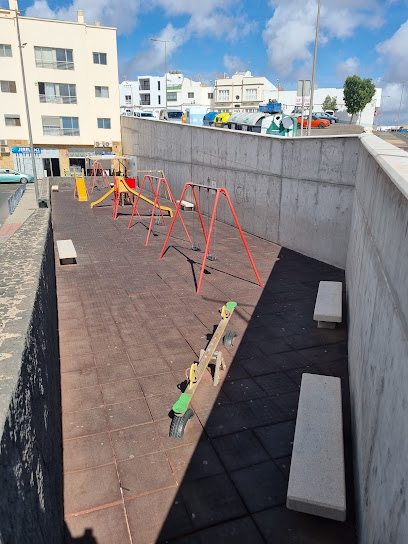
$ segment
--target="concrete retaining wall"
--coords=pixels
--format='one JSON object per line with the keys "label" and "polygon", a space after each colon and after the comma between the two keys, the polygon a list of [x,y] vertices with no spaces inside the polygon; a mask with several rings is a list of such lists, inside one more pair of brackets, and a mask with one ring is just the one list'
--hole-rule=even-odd
{"label": "concrete retaining wall", "polygon": [[402,544],[408,542],[407,486],[408,482],[408,314],[408,154],[373,136],[364,136],[360,147],[355,197],[346,272],[349,310],[349,366],[354,435],[356,485],[360,540],[362,544]]}
{"label": "concrete retaining wall", "polygon": [[0,262],[0,439],[0,543],[26,544],[30,542],[41,544],[62,544],[63,515],[61,408],[55,275],[53,243],[49,209],[38,209],[1,249]]}
{"label": "concrete retaining wall", "polygon": [[[198,183],[216,182],[217,186],[227,188],[243,229],[248,232],[336,266],[345,268],[359,145],[358,137],[342,137],[289,139],[218,129],[122,117],[122,138],[124,154],[137,158],[137,169],[163,169],[177,199],[180,195],[185,183],[192,180]],[[233,219],[223,200],[217,218],[232,225]],[[202,194],[202,209],[207,210],[206,197]]]}
{"label": "concrete retaining wall", "polygon": [[9,213],[10,215],[14,212],[24,193],[26,188],[26,184],[23,184],[18,187],[14,193],[14,194],[9,197],[8,202]]}

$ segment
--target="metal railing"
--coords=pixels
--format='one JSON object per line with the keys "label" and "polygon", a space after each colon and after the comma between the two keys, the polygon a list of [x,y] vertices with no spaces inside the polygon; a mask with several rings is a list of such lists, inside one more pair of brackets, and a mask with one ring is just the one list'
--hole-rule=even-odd
{"label": "metal railing", "polygon": [[139,83],[139,90],[150,90],[150,83]]}
{"label": "metal railing", "polygon": [[73,62],[65,61],[54,61],[36,60],[36,67],[47,68],[65,70],[74,70],[74,64]]}
{"label": "metal railing", "polygon": [[142,105],[150,105],[150,100],[141,100],[140,103]]}
{"label": "metal railing", "polygon": [[80,132],[79,128],[62,128],[50,126],[43,126],[43,135],[62,136],[79,136]]}
{"label": "metal railing", "polygon": [[40,94],[40,102],[43,103],[47,103],[68,104],[76,104],[77,102],[77,97],[75,96],[68,96],[50,95]]}

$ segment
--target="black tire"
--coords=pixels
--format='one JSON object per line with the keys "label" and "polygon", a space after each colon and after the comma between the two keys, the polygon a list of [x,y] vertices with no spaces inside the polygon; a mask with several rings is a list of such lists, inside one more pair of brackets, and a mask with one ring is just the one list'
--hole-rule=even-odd
{"label": "black tire", "polygon": [[23,177],[20,179],[20,183],[25,185],[26,183],[27,185],[28,179],[24,177]]}
{"label": "black tire", "polygon": [[325,124],[323,123],[319,123],[318,126],[318,128],[325,128]]}
{"label": "black tire", "polygon": [[238,336],[238,335],[235,330],[231,330],[227,331],[223,338],[223,346],[226,347],[232,347],[234,338]]}
{"label": "black tire", "polygon": [[169,437],[179,439],[183,438],[185,428],[188,421],[190,419],[193,417],[194,413],[192,409],[188,408],[184,414],[180,416],[174,415],[170,425],[169,433]]}

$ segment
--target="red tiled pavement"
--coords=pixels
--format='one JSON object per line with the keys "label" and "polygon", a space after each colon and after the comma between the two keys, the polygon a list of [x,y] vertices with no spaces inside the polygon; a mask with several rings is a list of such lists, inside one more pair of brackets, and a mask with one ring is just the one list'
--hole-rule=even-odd
{"label": "red tiled pavement", "polygon": [[[73,201],[71,192],[52,193],[54,240],[71,238],[78,253],[77,265],[56,265],[59,315],[64,456],[66,543],[81,541],[96,544],[149,544],[155,542],[237,542],[321,543],[354,542],[352,485],[348,485],[350,519],[344,524],[313,518],[305,522],[305,518],[284,508],[300,380],[303,372],[329,373],[343,377],[345,408],[345,435],[350,436],[347,393],[347,358],[345,325],[333,331],[318,330],[312,316],[318,280],[343,280],[343,272],[250,235],[246,237],[265,286],[260,289],[235,227],[217,222],[217,261],[207,262],[200,297],[195,294],[203,253],[193,253],[178,222],[169,248],[162,260],[158,259],[167,229],[157,225],[146,249],[146,221],[137,221],[127,230],[130,207],[121,208],[117,221],[112,220],[110,206],[90,209],[89,204]],[[219,308],[230,299],[239,303],[230,324],[239,333],[231,349],[222,348],[227,367],[217,388],[213,386],[210,374],[205,375],[191,403],[195,413],[188,423],[182,441],[169,438],[169,412],[185,384],[185,371],[196,359],[219,320]],[[183,213],[187,226],[192,231],[192,214]],[[347,472],[351,470],[349,446],[346,442]],[[279,526],[282,508],[287,530]],[[141,205],[141,213],[149,210]]]}

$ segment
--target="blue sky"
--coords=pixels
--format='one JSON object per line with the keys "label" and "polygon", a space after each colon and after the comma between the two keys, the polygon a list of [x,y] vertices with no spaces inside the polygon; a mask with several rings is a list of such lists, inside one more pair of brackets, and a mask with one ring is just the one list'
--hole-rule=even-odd
{"label": "blue sky", "polygon": [[[164,72],[164,59],[163,44],[149,41],[154,37],[168,40],[168,69],[180,69],[187,77],[200,78],[208,83],[223,73],[231,74],[238,70],[250,69],[254,75],[263,75],[276,84],[277,77],[285,89],[295,88],[297,78],[310,78],[311,74],[317,6],[317,0],[152,0],[146,2],[139,0],[122,0],[116,3],[111,0],[20,0],[19,7],[27,9],[27,15],[75,20],[77,9],[83,9],[86,22],[93,23],[96,19],[105,25],[118,27],[119,81],[147,74],[157,75]],[[318,87],[342,87],[345,77],[355,73],[363,77],[369,77],[384,89],[383,113],[391,119],[400,100],[402,86],[399,82],[408,80],[408,64],[405,59],[408,48],[408,0],[322,0],[321,22],[316,79]],[[403,122],[408,123],[408,87],[403,100]]]}

